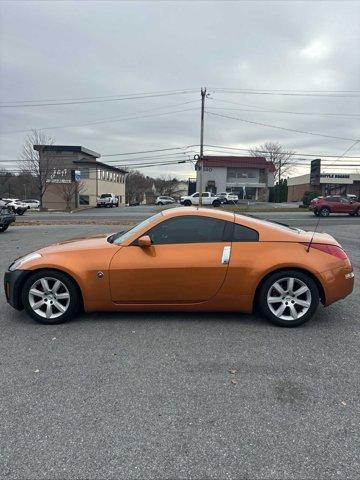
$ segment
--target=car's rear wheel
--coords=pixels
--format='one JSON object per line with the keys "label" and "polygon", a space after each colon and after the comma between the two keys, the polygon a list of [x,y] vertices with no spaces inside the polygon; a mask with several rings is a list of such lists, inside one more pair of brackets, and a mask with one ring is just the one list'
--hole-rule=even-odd
{"label": "car's rear wheel", "polygon": [[319,304],[319,292],[316,284],[312,278],[305,273],[295,270],[282,270],[271,275],[265,280],[260,289],[258,299],[260,303],[260,309],[270,322],[283,327],[295,327],[305,323],[312,318]]}
{"label": "car's rear wheel", "polygon": [[71,319],[79,311],[80,303],[79,292],[74,282],[66,275],[60,272],[53,270],[43,270],[35,273],[26,280],[22,292],[22,299],[23,305],[26,311],[32,318],[41,323],[46,324],[57,324],[65,322]]}
{"label": "car's rear wheel", "polygon": [[327,207],[322,207],[320,210],[319,214],[323,217],[326,217],[330,215],[330,209]]}
{"label": "car's rear wheel", "polygon": [[0,226],[0,233],[3,232],[4,232],[8,229],[9,225],[10,224],[8,224]]}
{"label": "car's rear wheel", "polygon": [[157,205],[162,206],[164,204],[162,202],[158,202]]}

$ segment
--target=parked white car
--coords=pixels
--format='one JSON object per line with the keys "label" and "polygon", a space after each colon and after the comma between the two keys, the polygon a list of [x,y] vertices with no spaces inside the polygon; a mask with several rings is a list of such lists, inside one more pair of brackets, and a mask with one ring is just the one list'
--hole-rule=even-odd
{"label": "parked white car", "polygon": [[235,194],[228,192],[220,192],[222,193],[218,193],[217,195],[222,203],[227,203],[231,204],[239,202],[238,201],[238,196]]}
{"label": "parked white car", "polygon": [[171,197],[167,196],[158,196],[155,201],[155,204],[158,205],[164,205],[171,204],[175,203],[175,199]]}
{"label": "parked white car", "polygon": [[35,199],[26,199],[22,201],[27,207],[29,209],[36,209],[40,207],[40,201]]}
{"label": "parked white car", "polygon": [[111,208],[115,206],[118,207],[119,205],[119,200],[117,196],[116,196],[112,193],[102,193],[97,199],[97,206],[98,208],[103,207],[111,207]]}
{"label": "parked white car", "polygon": [[[212,196],[211,192],[203,192],[202,195],[202,205],[211,205],[215,207],[216,207],[220,206],[221,202],[219,198],[216,196]],[[180,202],[180,203],[184,205],[184,206],[199,205],[199,192],[197,192],[189,196],[185,196],[181,197]]]}

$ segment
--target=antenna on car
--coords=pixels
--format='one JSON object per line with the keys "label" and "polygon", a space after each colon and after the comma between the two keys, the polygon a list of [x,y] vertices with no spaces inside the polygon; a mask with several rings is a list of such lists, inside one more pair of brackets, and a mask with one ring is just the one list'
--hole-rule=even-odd
{"label": "antenna on car", "polygon": [[319,214],[317,221],[314,231],[313,230],[312,235],[309,243],[307,248],[307,252],[309,252],[310,248],[314,238],[315,234],[317,231],[319,224],[321,216]]}

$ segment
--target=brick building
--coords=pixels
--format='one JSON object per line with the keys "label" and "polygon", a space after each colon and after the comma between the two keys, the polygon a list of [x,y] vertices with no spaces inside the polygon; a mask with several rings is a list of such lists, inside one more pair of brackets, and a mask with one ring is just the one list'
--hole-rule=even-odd
{"label": "brick building", "polygon": [[74,194],[71,200],[71,209],[84,205],[96,206],[96,200],[98,196],[104,193],[112,193],[119,197],[119,204],[125,204],[125,181],[126,171],[98,161],[100,154],[80,146],[58,145],[34,145],[34,149],[39,152],[39,162],[42,169],[48,168],[51,172],[46,191],[43,198],[43,207],[49,209],[66,210],[66,202],[63,197],[63,190],[75,182],[75,171],[81,183],[81,187],[79,192]]}
{"label": "brick building", "polygon": [[305,192],[310,191],[315,191],[319,195],[325,196],[328,195],[339,195],[354,194],[360,196],[360,173],[352,173],[340,172],[332,173],[324,172],[320,174],[319,186],[314,186],[310,184],[310,174],[301,175],[296,177],[289,178],[287,181],[288,189],[288,202],[297,201],[301,201]]}

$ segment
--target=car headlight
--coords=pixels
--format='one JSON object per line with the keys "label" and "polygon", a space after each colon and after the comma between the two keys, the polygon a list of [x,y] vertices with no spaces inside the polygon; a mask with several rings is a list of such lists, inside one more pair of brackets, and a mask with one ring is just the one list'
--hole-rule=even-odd
{"label": "car headlight", "polygon": [[23,266],[23,264],[29,261],[41,258],[42,255],[39,253],[32,253],[27,255],[26,255],[16,260],[9,266],[9,270],[12,271],[16,270]]}

